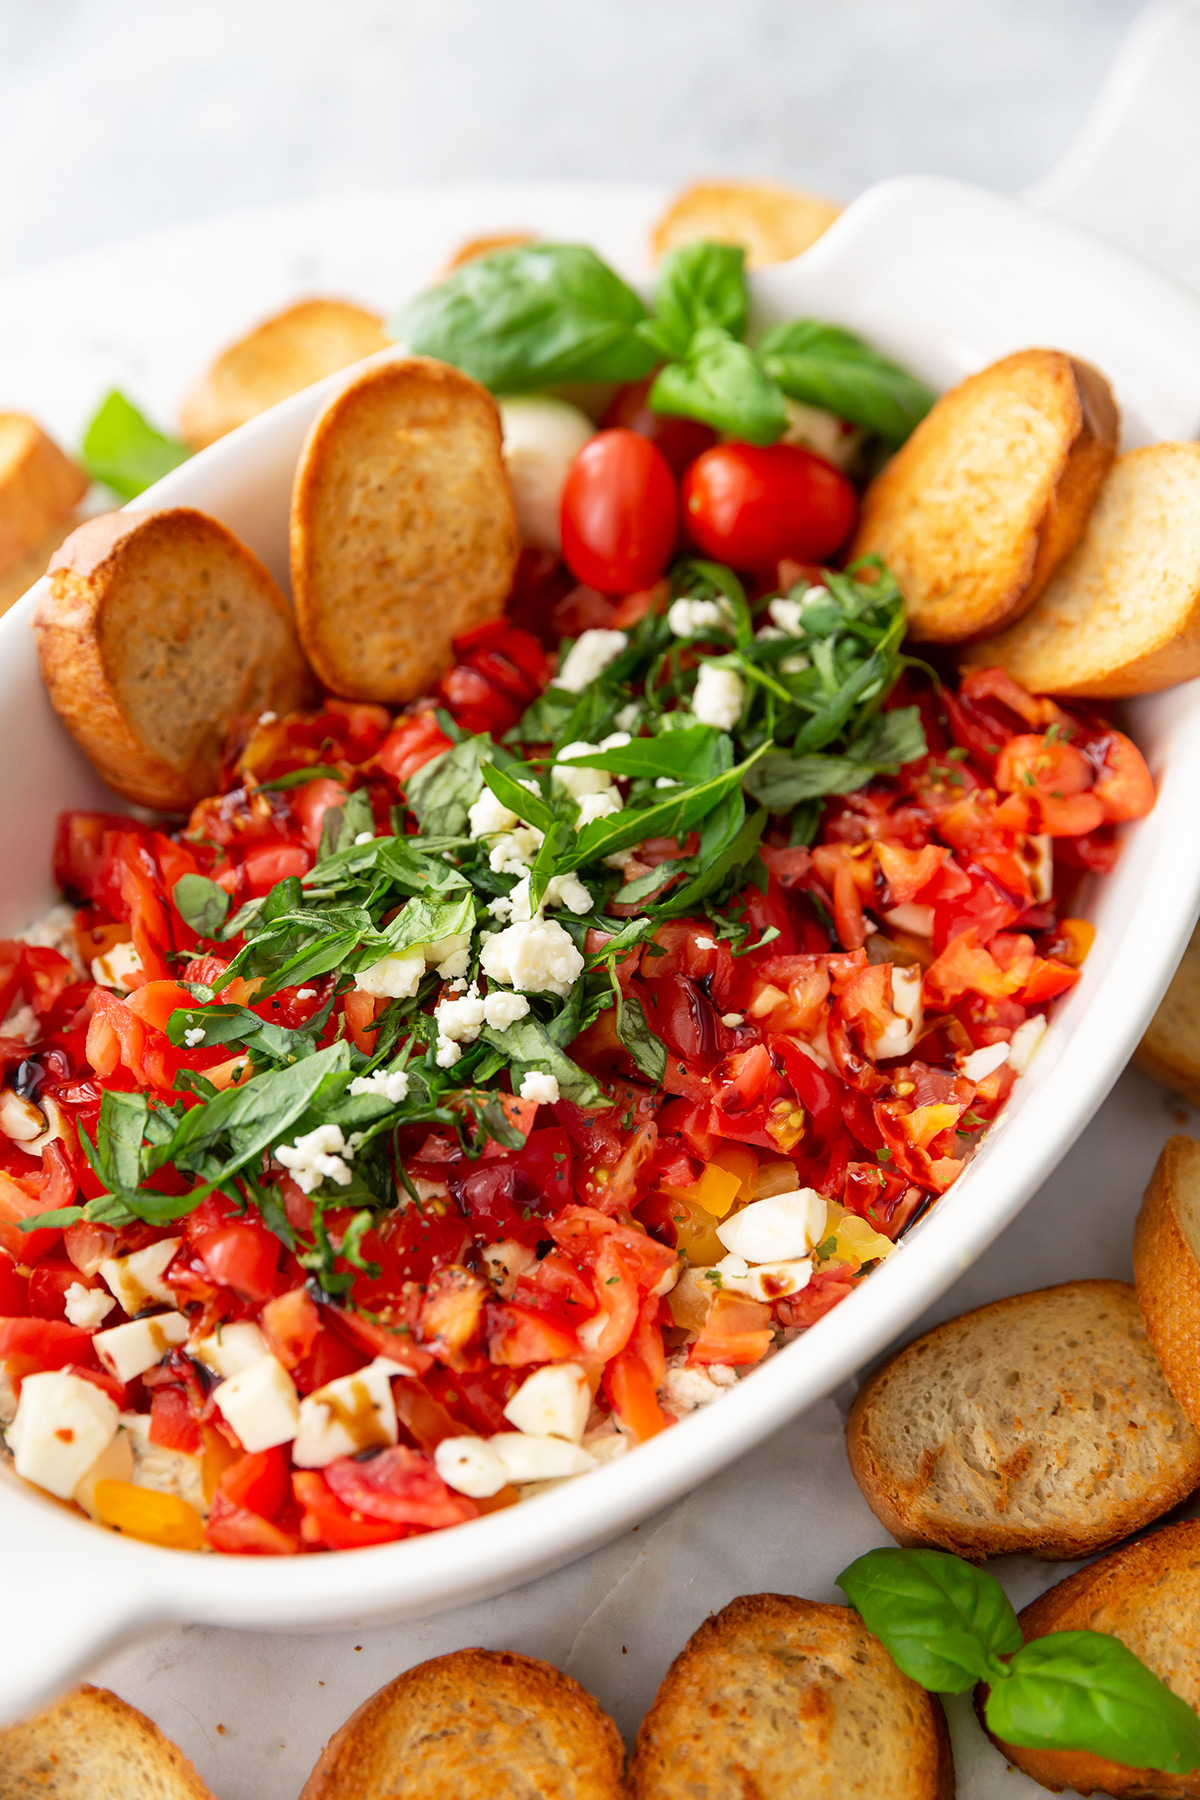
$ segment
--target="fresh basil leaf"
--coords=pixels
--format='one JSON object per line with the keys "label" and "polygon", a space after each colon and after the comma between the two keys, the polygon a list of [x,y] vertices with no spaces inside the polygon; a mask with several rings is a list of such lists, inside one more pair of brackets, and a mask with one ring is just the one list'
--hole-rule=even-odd
{"label": "fresh basil leaf", "polygon": [[665,1044],[650,1028],[642,1004],[636,996],[625,996],[617,983],[614,990],[616,1001],[616,1035],[619,1041],[630,1054],[639,1072],[655,1084],[660,1083],[666,1071],[667,1051]]}
{"label": "fresh basil leaf", "polygon": [[495,747],[488,737],[477,735],[464,739],[428,762],[410,778],[406,790],[407,806],[416,818],[424,837],[459,837],[466,833],[468,809],[478,797],[483,785],[481,763],[494,757]]}
{"label": "fresh basil leaf", "polygon": [[930,409],[936,397],[931,389],[851,332],[817,320],[797,320],[770,328],[757,347],[763,367],[789,398],[827,410],[897,444],[902,443]]}
{"label": "fresh basil leaf", "polygon": [[393,334],[415,351],[456,365],[496,393],[511,393],[574,381],[629,382],[647,375],[659,358],[635,333],[635,326],[647,316],[640,298],[587,245],[532,242],[472,260],[405,306],[390,325]]}
{"label": "fresh basil leaf", "polygon": [[448,938],[470,933],[476,920],[473,891],[464,885],[451,899],[420,895],[409,899],[400,911],[382,931],[378,947],[367,951],[357,966],[360,970],[369,968],[386,956],[393,955],[419,945],[435,945]]}
{"label": "fresh basil leaf", "polygon": [[869,1631],[879,1638],[902,1671],[931,1691],[957,1693],[968,1691],[979,1680],[995,1680],[1007,1674],[1002,1658],[1019,1649],[1023,1640],[1014,1610],[997,1580],[952,1554],[937,1551],[888,1549],[872,1550],[847,1567],[836,1579]]}
{"label": "fresh basil leaf", "polygon": [[660,370],[649,393],[649,404],[654,411],[699,419],[724,432],[754,444],[767,445],[778,441],[787,425],[783,393],[763,369],[753,351],[718,327],[706,326],[694,333],[686,361],[668,363]]}
{"label": "fresh basil leaf", "polygon": [[628,745],[568,759],[568,765],[601,769],[630,778],[671,778],[690,784],[697,784],[725,771],[732,761],[732,745],[728,735],[709,726],[694,724],[685,729],[668,731],[655,738],[635,738]]}
{"label": "fresh basil leaf", "polygon": [[197,874],[185,874],[176,881],[172,895],[176,908],[185,922],[197,935],[211,940],[216,938],[228,914],[230,902],[229,895],[216,882]]}
{"label": "fresh basil leaf", "polygon": [[697,786],[665,795],[661,801],[642,808],[630,808],[594,821],[577,834],[575,844],[562,861],[559,872],[573,871],[587,863],[635,846],[652,837],[678,837],[695,825],[738,785],[767,751],[765,745],[740,764]]}
{"label": "fresh basil leaf", "polygon": [[366,833],[374,837],[375,827],[369,796],[364,788],[349,794],[343,806],[328,808],[323,817],[318,863],[343,851],[354,848],[359,837]]}
{"label": "fresh basil leaf", "polygon": [[1083,1750],[1129,1767],[1181,1774],[1200,1769],[1200,1717],[1116,1637],[1089,1631],[1066,1631],[1035,1638],[1018,1650],[1009,1663],[1006,1677],[993,1685],[984,1706],[988,1727],[1002,1741],[1024,1747]]}
{"label": "fresh basil leaf", "polygon": [[901,766],[927,755],[927,743],[919,707],[910,706],[872,715],[864,731],[854,739],[848,748],[847,755],[870,766],[873,772],[893,772]]}
{"label": "fresh basil leaf", "polygon": [[302,914],[305,902],[304,892],[299,877],[291,876],[280,881],[270,890],[263,903],[260,922],[265,926],[275,924],[290,914]]}
{"label": "fresh basil leaf", "polygon": [[746,818],[741,794],[737,793],[722,803],[723,807],[736,800],[736,806],[730,806],[730,818],[739,820],[737,829],[720,848],[716,847],[706,854],[703,843],[698,857],[699,871],[690,881],[667,895],[660,910],[661,916],[681,916],[691,911],[736,875],[740,878],[741,872],[757,851],[768,817],[767,809],[760,807]]}
{"label": "fresh basil leaf", "polygon": [[673,359],[686,358],[697,331],[706,326],[718,327],[737,340],[744,337],[750,304],[745,275],[745,251],[739,246],[698,239],[672,251],[664,258],[655,293],[655,318],[637,327],[640,335],[663,355]]}
{"label": "fresh basil leaf", "polygon": [[67,1206],[21,1219],[15,1222],[18,1230],[27,1233],[42,1229],[59,1229],[67,1227],[85,1216],[85,1208],[78,1206]]}
{"label": "fresh basil leaf", "polygon": [[107,1188],[126,1205],[138,1189],[141,1176],[142,1147],[149,1110],[149,1101],[144,1093],[106,1091],[102,1098],[94,1148],[82,1126],[78,1127],[80,1139],[91,1166]]}
{"label": "fresh basil leaf", "polygon": [[286,791],[316,779],[329,778],[341,781],[345,775],[336,766],[315,764],[299,768],[267,781],[258,784],[257,792]]}
{"label": "fresh basil leaf", "polygon": [[518,1091],[524,1074],[534,1070],[551,1074],[557,1079],[561,1096],[584,1108],[610,1104],[598,1082],[568,1057],[541,1022],[530,1014],[502,1030],[484,1025],[481,1035],[483,1041],[504,1054],[513,1066],[512,1080],[514,1091]]}
{"label": "fresh basil leaf", "polygon": [[442,856],[442,850],[461,840],[438,840],[404,837],[377,840],[376,869],[401,887],[414,894],[433,890],[445,891],[469,886],[466,877]]}
{"label": "fresh basil leaf", "polygon": [[772,814],[787,814],[804,801],[829,795],[855,792],[869,782],[873,773],[871,765],[843,756],[815,754],[797,757],[783,751],[770,751],[751,771],[745,783],[746,791]]}
{"label": "fresh basil leaf", "polygon": [[101,483],[127,501],[134,498],[191,457],[189,448],[159,432],[121,392],[112,389],[101,404],[87,427],[82,444],[82,461],[91,479]]}
{"label": "fresh basil leaf", "polygon": [[525,822],[545,832],[554,822],[554,814],[550,806],[538,793],[530,792],[505,768],[486,764],[481,766],[482,781],[500,801]]}
{"label": "fresh basil leaf", "polygon": [[637,904],[654,894],[669,880],[689,867],[689,863],[669,860],[652,868],[645,874],[623,884],[612,897],[620,905]]}
{"label": "fresh basil leaf", "polygon": [[555,872],[558,860],[571,836],[570,826],[560,820],[554,820],[545,834],[530,871],[529,880],[529,901],[531,912],[536,913],[540,906]]}

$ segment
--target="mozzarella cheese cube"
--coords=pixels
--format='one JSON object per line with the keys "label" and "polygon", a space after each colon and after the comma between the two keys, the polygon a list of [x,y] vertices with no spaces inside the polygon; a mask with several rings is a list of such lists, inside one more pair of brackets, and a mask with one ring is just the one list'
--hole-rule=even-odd
{"label": "mozzarella cheese cube", "polygon": [[152,1304],[173,1304],[177,1297],[162,1279],[179,1248],[180,1238],[166,1238],[127,1256],[107,1259],[100,1264],[98,1273],[130,1318]]}
{"label": "mozzarella cheese cube", "polygon": [[102,1480],[116,1480],[130,1483],[134,1478],[134,1455],[129,1433],[119,1428],[115,1435],[77,1484],[73,1492],[74,1501],[92,1516],[96,1517],[95,1485]]}
{"label": "mozzarella cheese cube", "polygon": [[97,1333],[93,1340],[96,1352],[105,1367],[122,1382],[128,1382],[160,1363],[172,1349],[185,1342],[188,1334],[187,1319],[177,1311],[132,1320],[125,1324]]}
{"label": "mozzarella cheese cube", "polygon": [[274,1356],[268,1354],[219,1384],[213,1391],[213,1400],[247,1452],[254,1453],[288,1442],[296,1435],[300,1401],[289,1374]]}
{"label": "mozzarella cheese cube", "polygon": [[327,1384],[301,1400],[292,1456],[295,1466],[303,1468],[321,1468],[341,1456],[354,1455],[366,1449],[396,1444],[398,1440],[397,1418],[391,1387],[391,1376],[405,1371],[381,1357],[363,1369]]}
{"label": "mozzarella cheese cube", "polygon": [[628,637],[625,631],[593,628],[582,632],[571,648],[553,679],[553,685],[569,692],[578,693],[599,677],[604,671],[627,647]]}
{"label": "mozzarella cheese cube", "polygon": [[967,1079],[978,1084],[1009,1060],[1010,1045],[1005,1041],[973,1051],[960,1059],[959,1066],[960,1073]]}
{"label": "mozzarella cheese cube", "polygon": [[464,1436],[444,1439],[434,1449],[434,1465],[447,1486],[472,1498],[487,1498],[497,1494],[508,1482],[505,1466],[488,1441],[474,1436]]}
{"label": "mozzarella cheese cube", "polygon": [[913,1049],[923,1029],[922,984],[923,976],[920,967],[906,968],[892,965],[892,988],[894,1016],[880,1033],[867,1040],[870,1053],[876,1060],[896,1057],[907,1054]]}
{"label": "mozzarella cheese cube", "polygon": [[797,1258],[763,1263],[750,1267],[743,1258],[730,1255],[714,1266],[723,1290],[744,1294],[754,1300],[769,1303],[789,1296],[807,1287],[813,1272],[812,1258]]}
{"label": "mozzarella cheese cube", "polygon": [[543,1365],[530,1375],[503,1408],[504,1416],[522,1433],[563,1439],[576,1445],[582,1441],[592,1403],[591,1391],[583,1368],[574,1362]]}
{"label": "mozzarella cheese cube", "polygon": [[826,1200],[813,1188],[802,1188],[752,1202],[717,1226],[717,1236],[726,1249],[750,1264],[771,1264],[805,1257],[822,1239],[829,1209]]}
{"label": "mozzarella cheese cube", "polygon": [[64,1294],[64,1305],[67,1322],[79,1329],[92,1330],[98,1328],[115,1304],[113,1298],[101,1289],[89,1287],[81,1282],[72,1282]]}
{"label": "mozzarella cheese cube", "polygon": [[142,972],[143,965],[139,953],[131,942],[117,943],[107,952],[92,959],[90,973],[95,984],[127,992],[136,985],[136,976]]}
{"label": "mozzarella cheese cube", "polygon": [[734,670],[721,668],[709,663],[703,663],[700,668],[692,701],[692,710],[698,722],[725,731],[732,731],[739,719],[745,703],[746,691],[745,680]]}
{"label": "mozzarella cheese cube", "polygon": [[270,1354],[267,1339],[259,1327],[250,1321],[237,1321],[219,1325],[215,1331],[195,1341],[190,1348],[190,1354],[217,1375],[226,1379],[233,1377]]}
{"label": "mozzarella cheese cube", "polygon": [[16,1416],[7,1434],[17,1474],[59,1497],[67,1500],[115,1435],[120,1417],[114,1401],[92,1383],[63,1370],[35,1373],[25,1377]]}
{"label": "mozzarella cheese cube", "polygon": [[491,1448],[502,1464],[509,1480],[513,1482],[536,1482],[581,1474],[596,1466],[595,1458],[579,1446],[557,1437],[519,1432],[497,1434],[490,1439]]}
{"label": "mozzarella cheese cube", "polygon": [[584,444],[595,434],[595,425],[579,408],[548,395],[502,397],[498,402],[503,432],[503,456],[512,487],[521,542],[558,554],[561,548],[560,515],[562,494],[570,467]]}

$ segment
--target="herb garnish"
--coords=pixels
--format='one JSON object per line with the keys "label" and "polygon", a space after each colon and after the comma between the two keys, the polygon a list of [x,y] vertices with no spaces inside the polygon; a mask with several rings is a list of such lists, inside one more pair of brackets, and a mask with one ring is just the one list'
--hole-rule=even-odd
{"label": "herb garnish", "polygon": [[157,430],[123,393],[112,389],[101,404],[86,429],[81,448],[83,465],[92,479],[108,487],[123,500],[133,499],[189,458],[191,449]]}

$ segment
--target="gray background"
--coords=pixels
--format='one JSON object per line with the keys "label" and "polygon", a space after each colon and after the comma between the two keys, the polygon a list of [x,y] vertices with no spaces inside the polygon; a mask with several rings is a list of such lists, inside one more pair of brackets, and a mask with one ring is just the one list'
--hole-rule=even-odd
{"label": "gray background", "polygon": [[1140,0],[207,0],[0,0],[0,274],[135,233],[250,205],[391,184],[408,179],[581,176],[677,181],[705,171],[785,176],[845,199],[880,177],[905,171],[959,175],[1015,192],[1056,161],[1077,127]]}

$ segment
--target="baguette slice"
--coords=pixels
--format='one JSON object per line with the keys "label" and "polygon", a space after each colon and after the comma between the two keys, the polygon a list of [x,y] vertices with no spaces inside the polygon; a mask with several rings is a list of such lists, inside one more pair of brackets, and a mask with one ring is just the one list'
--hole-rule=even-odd
{"label": "baguette slice", "polygon": [[531,232],[517,230],[504,233],[497,233],[473,237],[460,244],[445,264],[443,275],[448,274],[470,262],[505,249],[515,248],[536,241]]}
{"label": "baguette slice", "polygon": [[1118,1281],[1077,1281],[994,1302],[936,1327],[902,1349],[863,1383],[848,1417],[847,1446],[852,1471],[874,1513],[901,1544],[942,1548],[972,1558],[1016,1552],[1054,1560],[1088,1555],[1142,1528],[1178,1504],[1200,1484],[1200,1438],[1173,1397],[1148,1341],[1132,1287]]}
{"label": "baguette slice", "polygon": [[1135,1229],[1133,1258],[1137,1297],[1149,1337],[1174,1395],[1191,1422],[1200,1428],[1200,1141],[1176,1134],[1164,1146],[1147,1190]]}
{"label": "baguette slice", "polygon": [[904,594],[910,630],[917,639],[958,643],[998,629],[1029,609],[1064,556],[1078,542],[1115,451],[1120,421],[1109,385],[1094,368],[1057,350],[1031,349],[1008,355],[944,394],[867,490],[852,555],[879,554],[893,571]]}
{"label": "baguette slice", "polygon": [[1192,1105],[1200,1108],[1200,932],[1199,928],[1192,936],[1170,985],[1135,1055],[1135,1062],[1151,1077],[1182,1096]]}
{"label": "baguette slice", "polygon": [[673,1663],[639,1729],[629,1767],[630,1800],[828,1800],[852,1794],[863,1800],[952,1800],[955,1778],[941,1704],[901,1672],[851,1608],[781,1595],[763,1594],[739,1597],[702,1624]]}
{"label": "baguette slice", "polygon": [[314,298],[294,304],[269,318],[221,352],[184,398],[180,412],[182,438],[197,451],[284,399],[319,380],[386,347],[389,341],[380,316],[356,305],[338,300]]}
{"label": "baguette slice", "polygon": [[0,1732],[0,1800],[107,1800],[214,1800],[190,1763],[152,1721],[108,1690],[84,1684],[53,1705]]}
{"label": "baguette slice", "polygon": [[[1019,1619],[1026,1641],[1060,1631],[1089,1630],[1115,1636],[1196,1711],[1200,1711],[1200,1522],[1191,1521],[1167,1527],[1134,1544],[1120,1549],[1058,1583],[1021,1612]],[[1085,1796],[1097,1792],[1135,1800],[1196,1800],[1200,1795],[1200,1771],[1174,1776],[1151,1770],[1136,1770],[1084,1751],[1051,1751],[1017,1747],[995,1740],[1006,1758],[1043,1786],[1056,1792],[1068,1787]]]}
{"label": "baguette slice", "polygon": [[501,452],[501,427],[496,403],[484,388],[456,369],[428,358],[398,356],[363,370],[318,415],[302,451],[292,495],[291,566],[298,627],[308,658],[330,690],[346,698],[400,703],[428,691],[450,662],[453,638],[499,615],[512,584],[520,545],[514,503]]}
{"label": "baguette slice", "polygon": [[427,1661],[397,1678],[365,1702],[331,1739],[308,1780],[299,1800],[364,1800],[403,1795],[405,1800],[493,1800],[502,1795],[518,1800],[622,1800],[624,1752],[618,1730],[591,1695],[576,1682],[542,1661],[513,1653],[468,1649]]}
{"label": "baguette slice", "polygon": [[753,268],[789,260],[810,247],[844,210],[841,205],[797,188],[774,183],[726,181],[693,183],[677,194],[652,229],[652,249],[656,262],[678,246],[702,238],[743,246],[748,267]]}
{"label": "baguette slice", "polygon": [[1001,666],[1032,692],[1108,700],[1152,692],[1200,675],[1200,443],[1162,443],[1133,451],[1119,458],[1103,484],[1085,536],[1028,613],[1013,628],[972,647],[967,661],[974,667]]}
{"label": "baguette slice", "polygon": [[51,564],[51,589],[34,618],[42,673],[54,708],[103,778],[128,800],[167,810],[185,810],[216,788],[223,746],[237,718],[269,708],[283,713],[303,703],[312,688],[286,600],[263,565],[218,521],[187,507],[142,514],[123,512],[92,518],[70,535]]}
{"label": "baguette slice", "polygon": [[55,545],[46,541],[57,530],[65,533],[66,523],[88,489],[87,477],[31,418],[11,413],[0,413],[0,572],[22,562],[45,545],[47,559]]}

